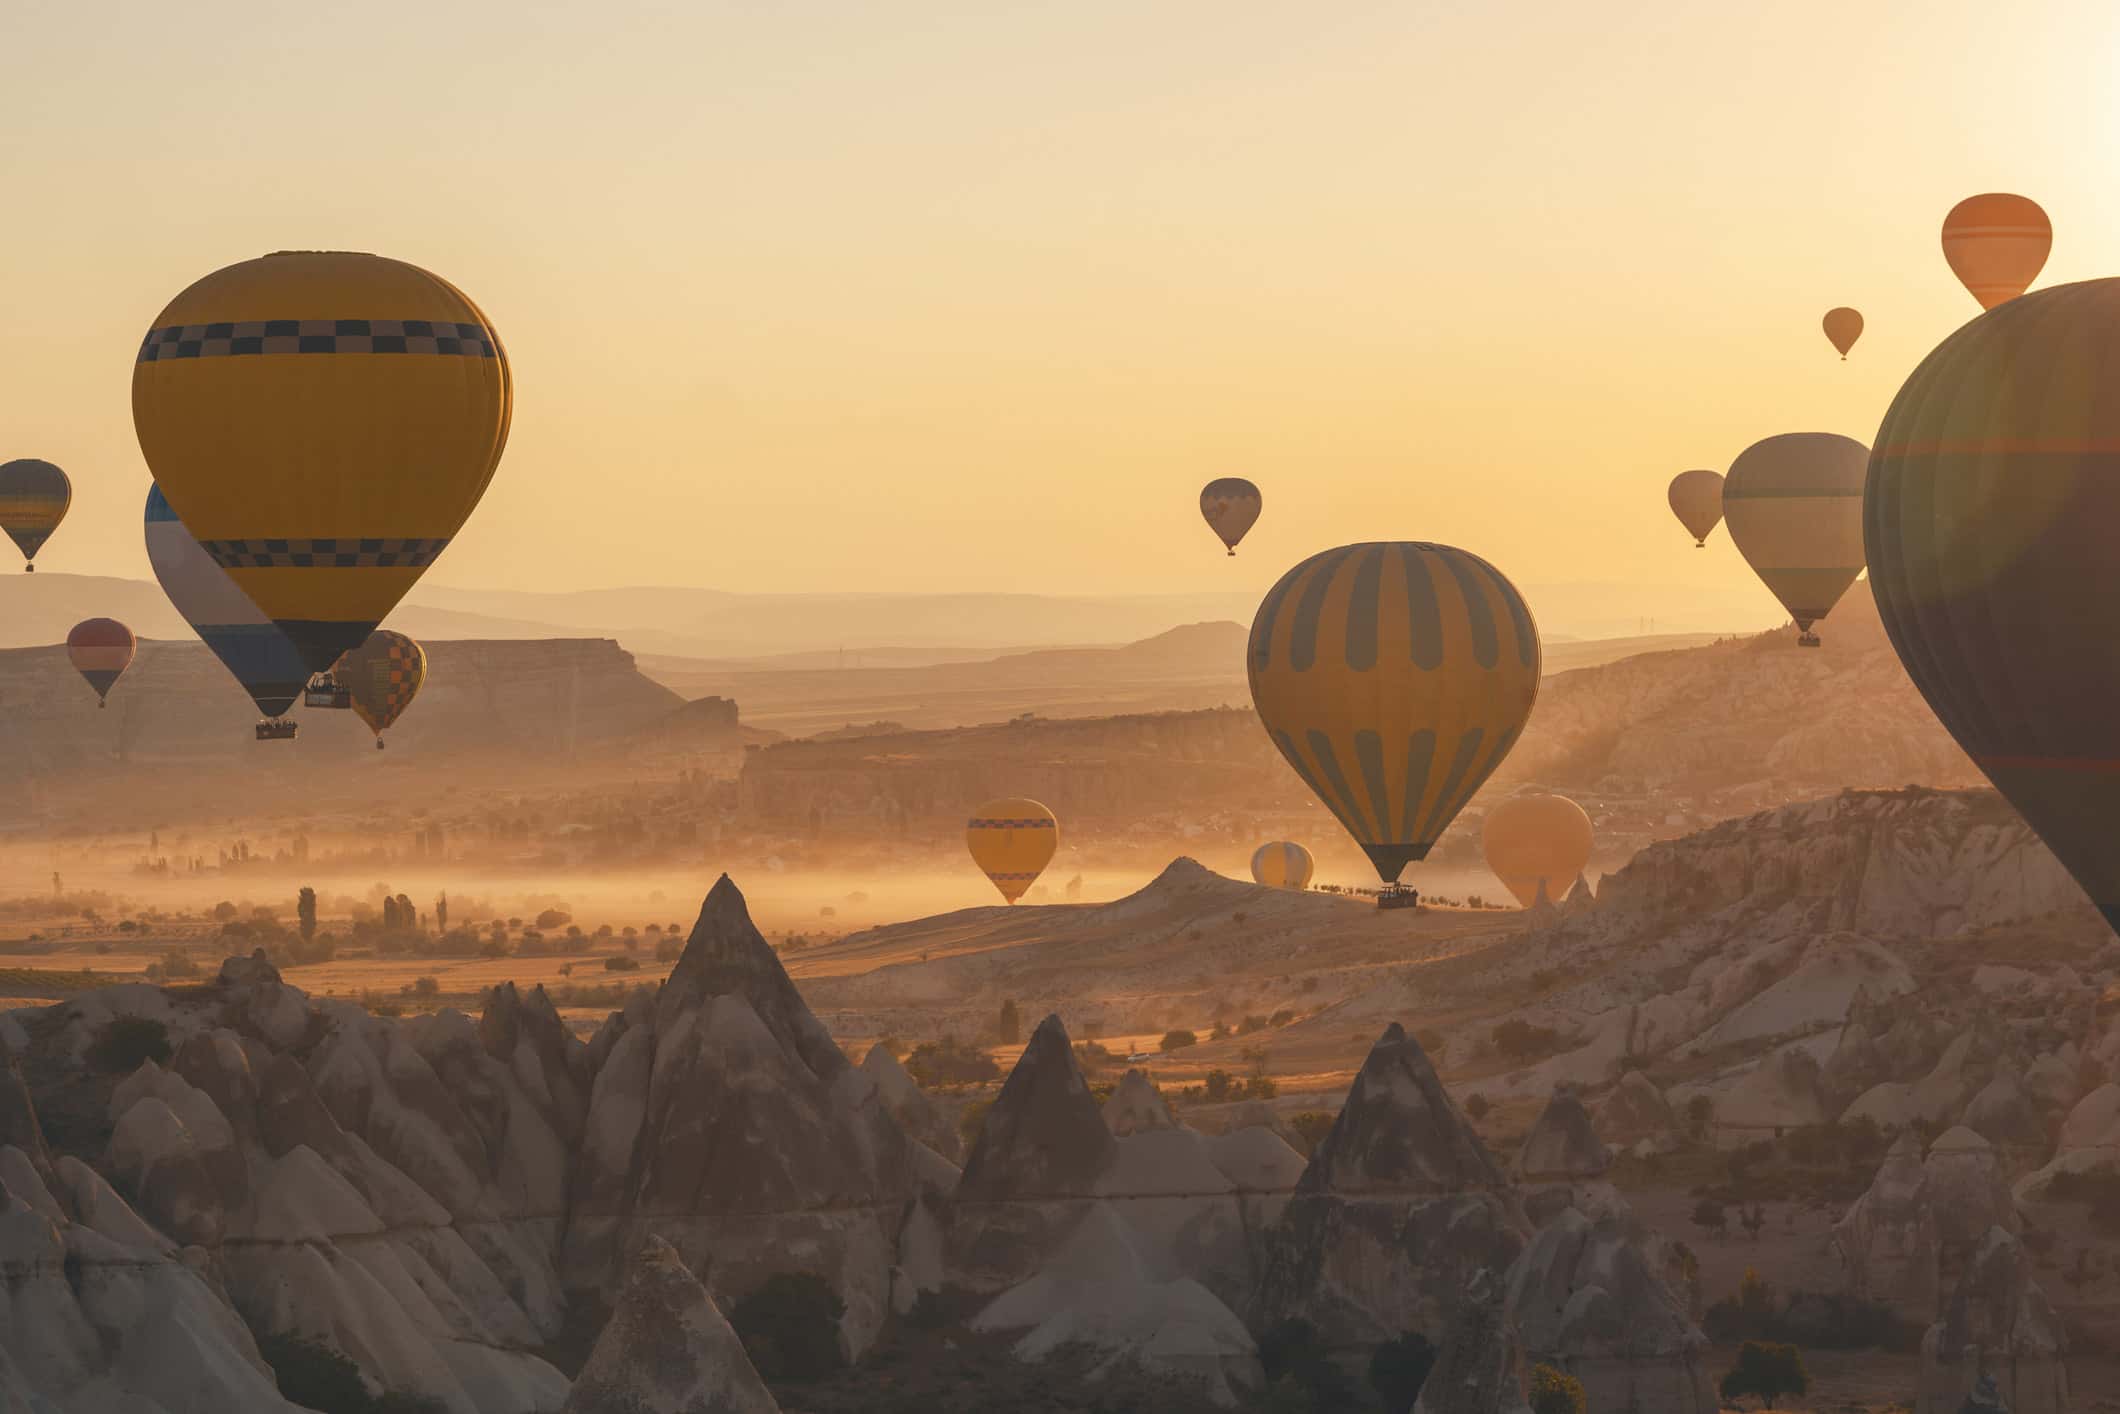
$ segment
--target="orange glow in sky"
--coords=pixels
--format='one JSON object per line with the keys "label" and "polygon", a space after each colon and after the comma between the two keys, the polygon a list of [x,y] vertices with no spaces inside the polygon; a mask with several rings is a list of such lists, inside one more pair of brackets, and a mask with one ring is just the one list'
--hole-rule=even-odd
{"label": "orange glow in sky", "polygon": [[[46,456],[73,473],[77,503],[40,569],[146,576],[138,519],[147,479],[129,421],[130,358],[149,320],[180,287],[213,268],[277,248],[366,248],[429,267],[465,288],[495,319],[517,368],[519,414],[500,475],[432,582],[526,589],[658,582],[759,590],[998,589],[1067,593],[1263,588],[1300,556],[1348,539],[1433,538],[1477,550],[1522,582],[1619,581],[1724,589],[1750,580],[1722,535],[1700,554],[1664,509],[1665,481],[1783,430],[1839,431],[1868,442],[1891,395],[1922,353],[1978,310],[1940,258],[1937,227],[1958,197],[2003,188],[2041,201],[2057,232],[2043,285],[2120,268],[2120,103],[2111,96],[2120,8],[2095,0],[2001,10],[1970,0],[1797,0],[1776,4],[1122,2],[233,5],[184,5],[13,6],[0,21],[0,196],[7,208],[0,296],[0,456]],[[1265,489],[1265,515],[1232,561],[1197,518],[1196,489],[1214,475],[1248,475]],[[1831,305],[1858,306],[1869,328],[1842,364],[1817,323]]]}

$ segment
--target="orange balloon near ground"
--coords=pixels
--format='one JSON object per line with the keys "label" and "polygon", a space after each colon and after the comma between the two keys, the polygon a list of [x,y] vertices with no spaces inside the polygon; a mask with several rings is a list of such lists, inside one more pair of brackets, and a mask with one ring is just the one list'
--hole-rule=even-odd
{"label": "orange balloon near ground", "polygon": [[1849,307],[1837,307],[1828,311],[1823,318],[1822,327],[1828,339],[1844,359],[1864,331],[1864,320],[1859,311]]}
{"label": "orange balloon near ground", "polygon": [[975,862],[1011,905],[1027,891],[1050,862],[1057,848],[1057,819],[1049,809],[1038,802],[1024,798],[1007,798],[986,802],[967,822],[966,841]]}
{"label": "orange balloon near ground", "polygon": [[1532,907],[1541,896],[1555,903],[1564,897],[1588,864],[1594,840],[1592,821],[1575,801],[1553,793],[1514,797],[1489,811],[1483,830],[1483,844],[1488,866],[1524,907]]}
{"label": "orange balloon near ground", "polygon": [[1953,207],[1943,223],[1941,239],[1944,256],[1955,274],[1985,310],[2022,294],[2037,276],[2049,256],[2052,242],[2051,224],[2041,206],[2027,198],[2009,193],[1988,193],[1967,198]]}

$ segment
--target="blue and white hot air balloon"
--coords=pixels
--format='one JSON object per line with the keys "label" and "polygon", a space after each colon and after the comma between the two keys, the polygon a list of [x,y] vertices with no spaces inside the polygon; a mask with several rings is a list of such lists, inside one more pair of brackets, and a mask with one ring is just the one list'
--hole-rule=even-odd
{"label": "blue and white hot air balloon", "polygon": [[281,720],[302,692],[309,673],[297,649],[193,537],[165,499],[158,485],[147,494],[144,529],[146,548],[155,576],[178,613],[188,622],[252,698],[266,719],[257,725],[258,739],[287,739],[295,735],[295,723]]}

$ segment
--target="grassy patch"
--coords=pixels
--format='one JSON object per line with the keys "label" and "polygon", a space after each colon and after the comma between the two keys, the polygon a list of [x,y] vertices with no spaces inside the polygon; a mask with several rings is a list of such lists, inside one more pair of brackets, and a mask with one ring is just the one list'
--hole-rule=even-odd
{"label": "grassy patch", "polygon": [[89,990],[141,980],[138,976],[129,974],[101,973],[90,970],[66,970],[23,968],[0,968],[0,996],[65,999]]}

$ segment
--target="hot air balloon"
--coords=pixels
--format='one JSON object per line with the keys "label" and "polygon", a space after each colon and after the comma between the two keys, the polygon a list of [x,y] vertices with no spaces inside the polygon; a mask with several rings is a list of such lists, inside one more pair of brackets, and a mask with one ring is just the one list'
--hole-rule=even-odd
{"label": "hot air balloon", "polygon": [[1862,498],[1869,453],[1858,441],[1835,433],[1793,433],[1769,437],[1744,450],[1733,464],[1723,487],[1723,506],[1733,542],[1761,580],[1789,612],[1800,630],[1799,646],[1816,647],[1820,641],[1810,630],[1812,623],[1825,617],[1863,569]]}
{"label": "hot air balloon", "polygon": [[1577,803],[1561,795],[1543,793],[1513,797],[1490,810],[1483,827],[1483,844],[1488,867],[1526,909],[1543,897],[1557,903],[1580,877],[1590,858],[1595,833],[1589,817]]}
{"label": "hot air balloon", "polygon": [[1849,307],[1837,307],[1828,311],[1823,317],[1822,326],[1826,336],[1844,360],[1863,332],[1864,320],[1859,311]]}
{"label": "hot air balloon", "polygon": [[365,639],[442,551],[479,501],[504,448],[511,412],[511,379],[504,351],[485,314],[454,286],[416,267],[368,254],[287,251],[210,273],[177,296],[155,321],[141,345],[133,375],[134,419],[143,454],[170,504],[209,554],[294,644],[311,672],[321,672]]}
{"label": "hot air balloon", "polygon": [[2035,201],[2011,193],[1988,193],[1966,198],[1951,209],[1943,224],[1941,238],[1943,253],[1953,272],[1985,310],[2021,295],[2038,275],[2051,251],[2052,229],[2047,215]]}
{"label": "hot air balloon", "polygon": [[377,750],[385,748],[381,733],[394,723],[417,694],[427,673],[423,648],[408,636],[389,630],[378,630],[340,660],[334,670],[334,679],[350,693],[352,710],[375,733]]}
{"label": "hot air balloon", "polygon": [[1234,556],[1236,546],[1256,521],[1262,509],[1262,497],[1257,487],[1249,480],[1231,477],[1216,479],[1207,483],[1200,495],[1200,507],[1203,517],[1228,549],[1229,555]]}
{"label": "hot air balloon", "polygon": [[65,517],[71,501],[71,483],[62,469],[39,459],[18,459],[0,465],[0,527],[24,554],[27,572],[33,572],[35,555]]}
{"label": "hot air balloon", "polygon": [[68,634],[67,645],[71,664],[97,693],[99,708],[106,706],[108,692],[134,659],[137,642],[129,628],[113,619],[99,617],[85,620],[75,625]]}
{"label": "hot air balloon", "polygon": [[2120,364],[2120,278],[2046,288],[1999,305],[1946,338],[1913,372],[1885,414],[1869,469],[1863,528],[1880,618],[1907,672],[1945,727],[2051,849],[2116,929],[2120,930],[2120,664],[2112,649],[2120,628],[2120,562],[2112,538],[2120,519],[2120,408],[2113,381]]}
{"label": "hot air balloon", "polygon": [[182,524],[157,487],[151,486],[144,511],[144,533],[149,562],[169,601],[251,697],[264,719],[255,726],[258,739],[292,739],[296,734],[296,723],[284,719],[309,674],[298,652],[275,625],[243,593]]}
{"label": "hot air balloon", "polygon": [[1007,798],[985,802],[967,822],[966,842],[973,859],[1011,905],[1027,891],[1050,862],[1057,848],[1057,819],[1050,810],[1036,801],[1023,798]]}
{"label": "hot air balloon", "polygon": [[1723,519],[1723,475],[1712,470],[1696,469],[1682,472],[1672,479],[1667,491],[1667,499],[1673,512],[1687,531],[1695,537],[1697,548],[1704,547],[1705,538]]}
{"label": "hot air balloon", "polygon": [[1251,857],[1251,872],[1255,882],[1263,886],[1302,890],[1308,887],[1314,872],[1314,860],[1309,851],[1302,845],[1287,841],[1275,841],[1260,846]]}
{"label": "hot air balloon", "polygon": [[1379,906],[1406,906],[1418,896],[1397,884],[1405,865],[1425,858],[1434,842],[1513,746],[1537,695],[1541,653],[1533,618],[1512,584],[1483,559],[1456,548],[1419,542],[1349,544],[1310,557],[1285,574],[1260,603],[1248,643],[1249,680],[1258,714],[1277,748],[1369,856],[1385,886]]}

